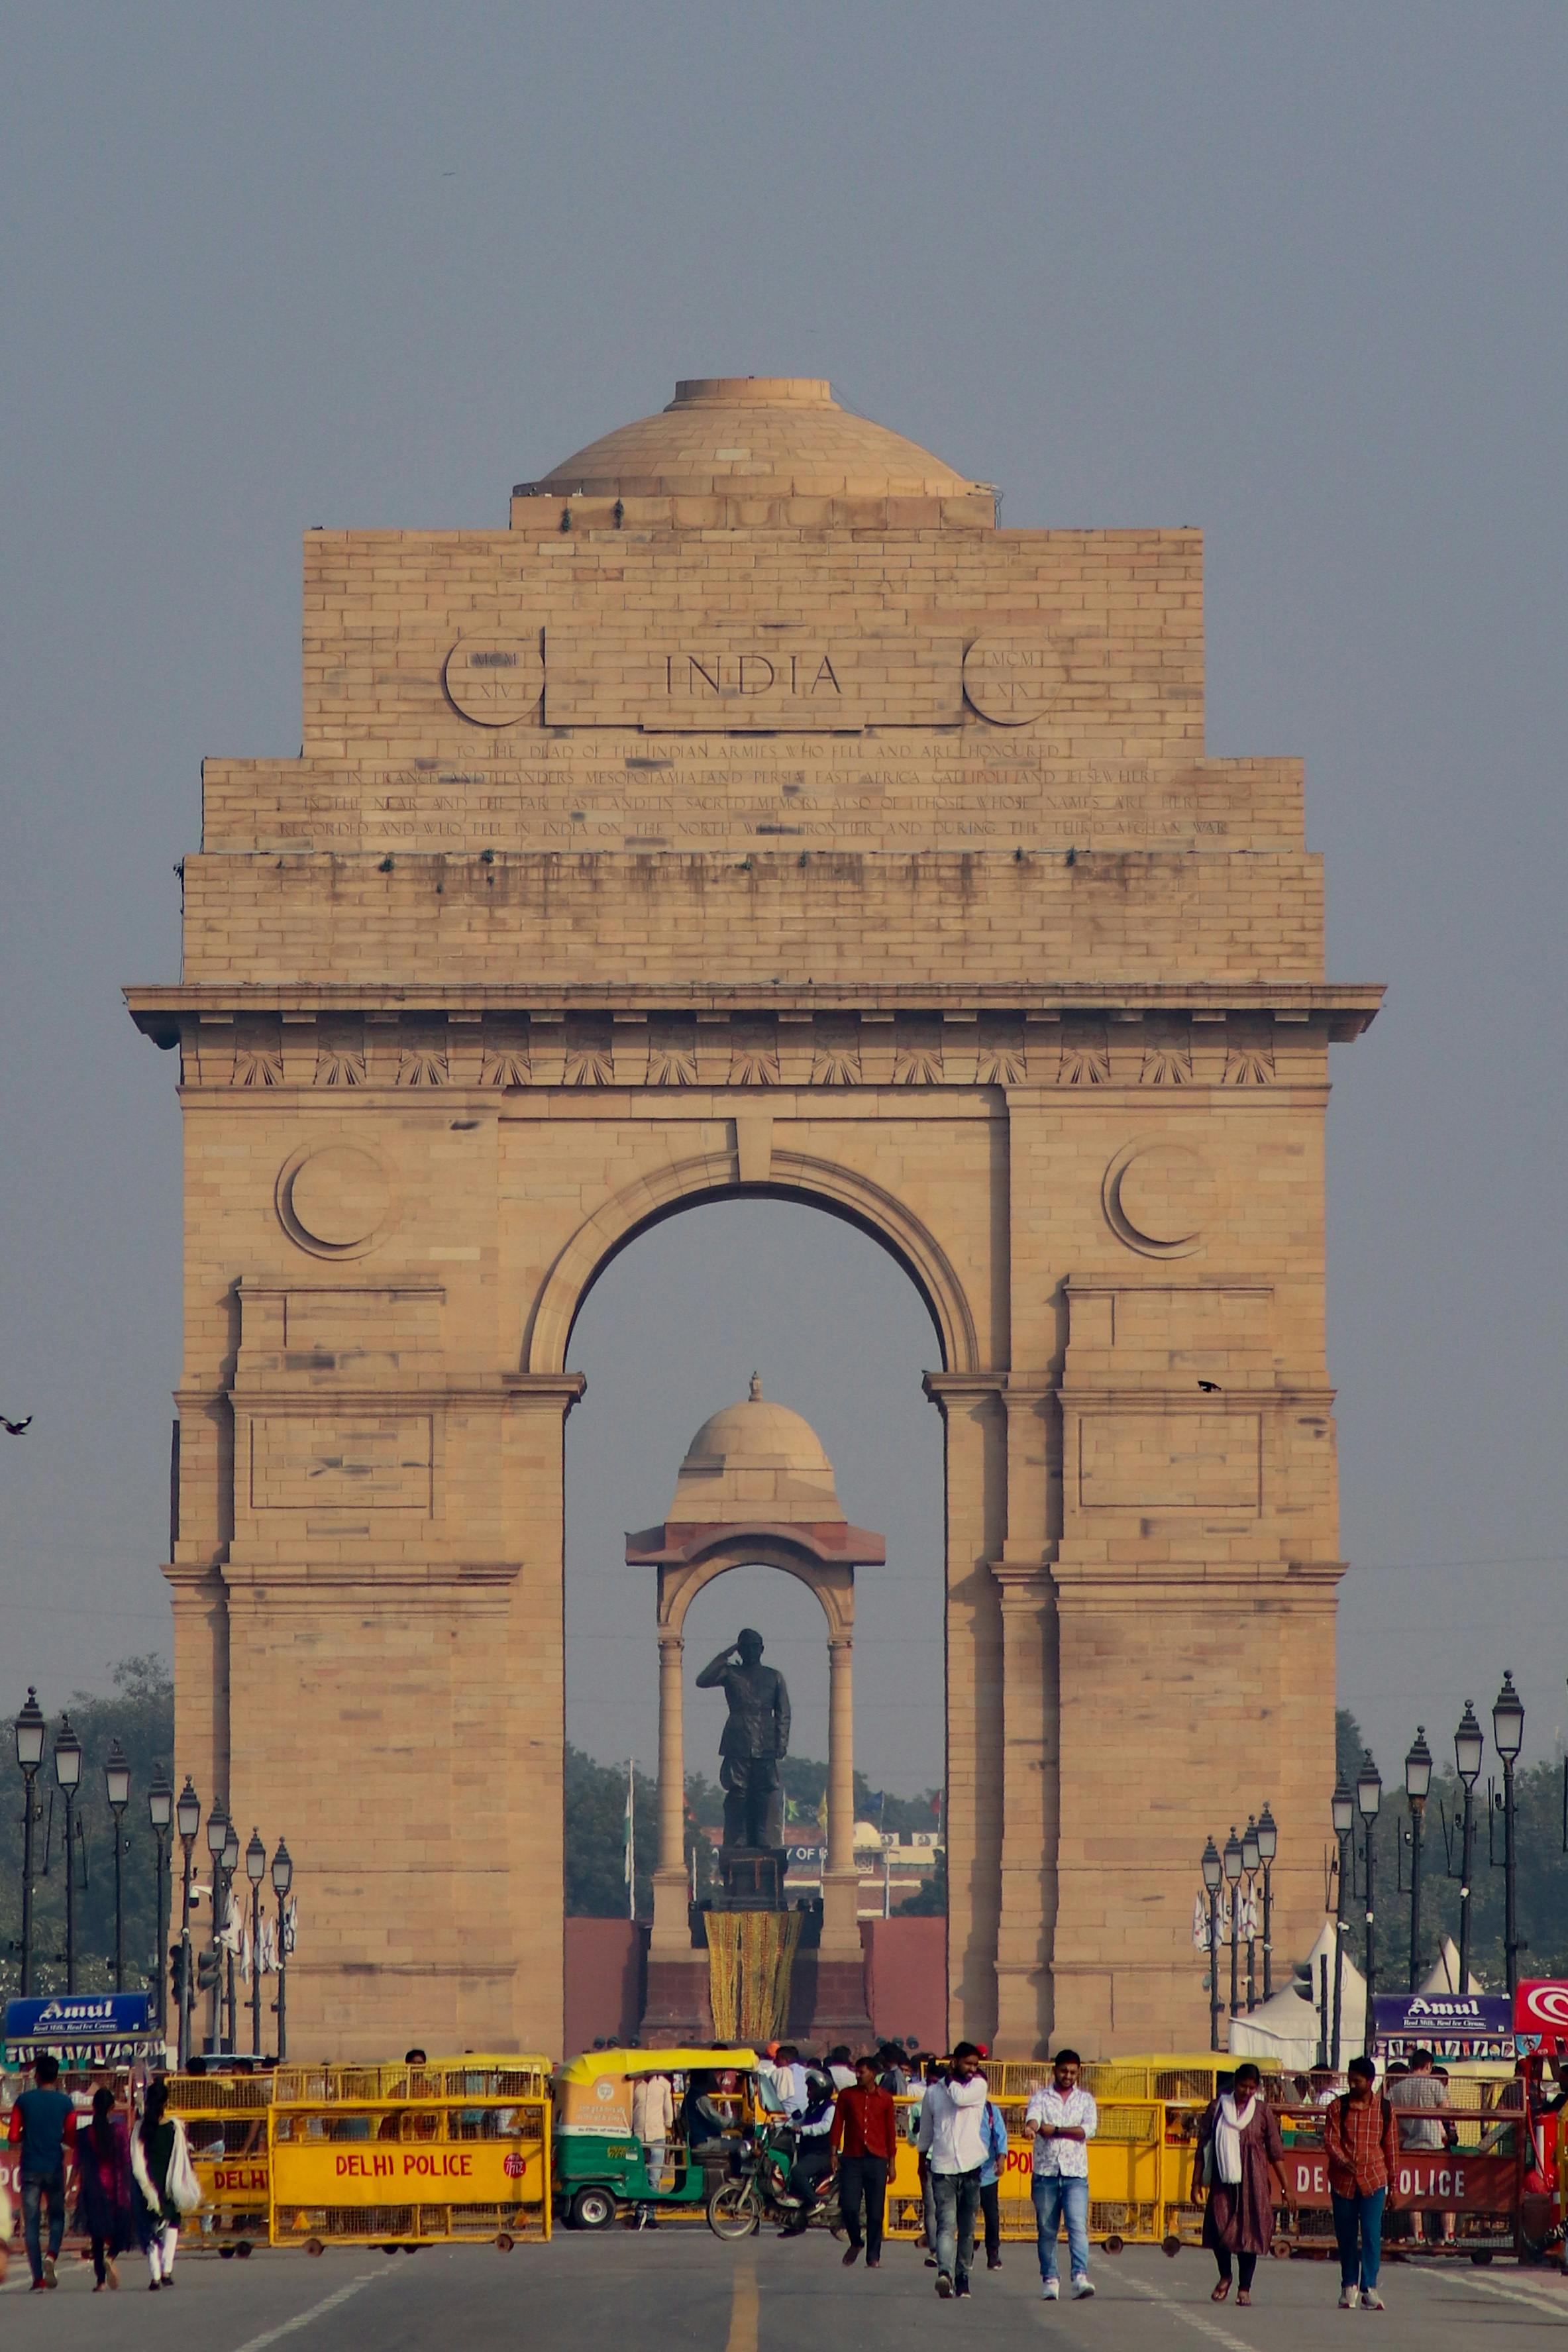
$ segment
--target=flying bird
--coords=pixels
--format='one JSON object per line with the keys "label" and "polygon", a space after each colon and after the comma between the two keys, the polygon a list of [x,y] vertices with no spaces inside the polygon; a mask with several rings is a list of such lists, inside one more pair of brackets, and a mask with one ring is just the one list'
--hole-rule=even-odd
{"label": "flying bird", "polygon": [[1200,1379],[1197,1382],[1197,1386],[1200,1391],[1207,1393],[1217,1393],[1221,1392],[1221,1384],[1211,1381]]}
{"label": "flying bird", "polygon": [[16,1436],[23,1434],[30,1425],[33,1417],[30,1413],[25,1419],[14,1422],[0,1415],[0,1423],[7,1433]]}

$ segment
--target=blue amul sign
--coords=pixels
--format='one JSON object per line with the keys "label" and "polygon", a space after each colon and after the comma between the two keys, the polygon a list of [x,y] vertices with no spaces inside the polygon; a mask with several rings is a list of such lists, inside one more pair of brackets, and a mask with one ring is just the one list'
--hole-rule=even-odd
{"label": "blue amul sign", "polygon": [[152,2023],[150,1995],[143,1993],[63,1996],[47,1999],[12,2000],[5,2005],[5,2039],[7,2043],[23,2042],[37,2046],[118,2040],[128,2034],[150,2032]]}

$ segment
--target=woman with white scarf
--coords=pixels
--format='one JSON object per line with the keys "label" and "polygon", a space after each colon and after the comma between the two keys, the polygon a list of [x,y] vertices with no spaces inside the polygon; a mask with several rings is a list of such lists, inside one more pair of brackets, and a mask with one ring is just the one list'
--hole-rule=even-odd
{"label": "woman with white scarf", "polygon": [[1249,2062],[1237,2068],[1231,2085],[1208,2105],[1199,2126],[1193,2188],[1193,2201],[1205,2204],[1203,2242],[1215,2254],[1219,2276],[1211,2299],[1222,2303],[1229,2294],[1234,2268],[1239,2277],[1238,2304],[1249,2305],[1256,2263],[1273,2241],[1275,2204],[1285,2202],[1284,2152],[1277,2121],[1262,2095],[1259,2069]]}

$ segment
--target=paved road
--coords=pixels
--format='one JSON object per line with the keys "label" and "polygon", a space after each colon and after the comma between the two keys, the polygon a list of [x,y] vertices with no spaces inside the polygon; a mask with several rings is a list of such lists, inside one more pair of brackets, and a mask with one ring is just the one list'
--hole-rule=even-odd
{"label": "paved road", "polygon": [[938,2304],[917,2250],[891,2244],[880,2273],[841,2270],[838,2248],[825,2236],[786,2246],[768,2236],[733,2248],[700,2230],[667,2228],[654,2236],[559,2234],[549,2248],[425,2250],[412,2257],[347,2249],[313,2260],[296,2251],[259,2254],[244,2263],[182,2256],[176,2289],[154,2301],[129,2257],[120,2294],[92,2296],[90,2267],[69,2262],[56,2294],[29,2295],[25,2265],[14,2262],[0,2324],[5,2348],[115,2347],[144,2352],[485,2352],[514,2342],[631,2352],[678,2345],[697,2352],[905,2352],[913,2328],[927,2342],[957,2337],[998,2352],[1058,2339],[1073,2352],[1322,2352],[1371,2336],[1393,2352],[1560,2352],[1568,2337],[1568,2284],[1552,2273],[1454,2264],[1385,2268],[1385,2315],[1340,2313],[1333,2265],[1300,2262],[1262,2265],[1252,2309],[1211,2305],[1208,2258],[1187,2251],[1172,2263],[1152,2250],[1096,2258],[1094,2301],[1048,2307],[1041,2303],[1030,2249],[1009,2245],[999,2274],[980,2273],[968,2304]]}

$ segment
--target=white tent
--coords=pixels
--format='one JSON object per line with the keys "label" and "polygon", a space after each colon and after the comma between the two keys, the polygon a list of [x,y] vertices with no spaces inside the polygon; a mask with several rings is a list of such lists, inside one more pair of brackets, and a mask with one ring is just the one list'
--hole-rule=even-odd
{"label": "white tent", "polygon": [[[1458,1988],[1459,1958],[1458,1948],[1452,1939],[1445,1937],[1441,1942],[1438,1959],[1418,1989],[1424,1994],[1455,1993]],[[1487,1990],[1471,1969],[1465,1990],[1472,1995]]]}
{"label": "white tent", "polygon": [[[1229,2050],[1234,2054],[1270,2060],[1284,2072],[1306,2072],[1317,2062],[1320,2025],[1317,1999],[1322,1963],[1326,1958],[1331,2032],[1333,1987],[1335,1922],[1327,1917],[1309,1956],[1313,1997],[1307,2000],[1288,1985],[1252,2012],[1230,2020]],[[1346,1950],[1342,1967],[1340,2064],[1364,2045],[1365,1983]]]}

